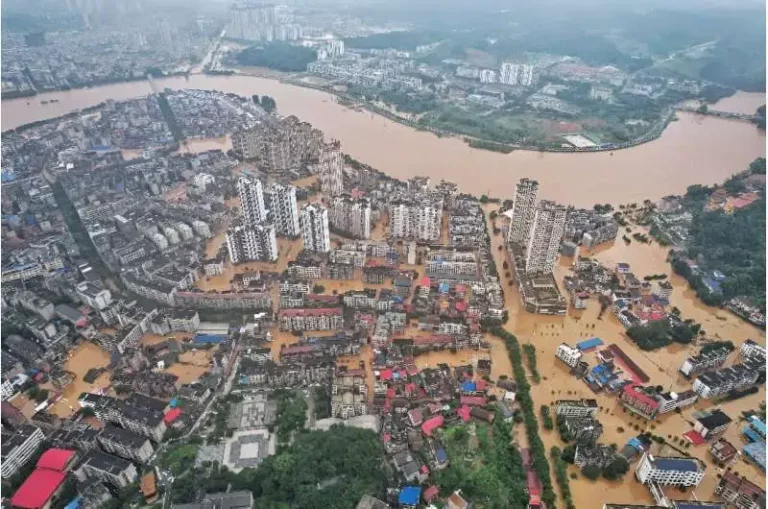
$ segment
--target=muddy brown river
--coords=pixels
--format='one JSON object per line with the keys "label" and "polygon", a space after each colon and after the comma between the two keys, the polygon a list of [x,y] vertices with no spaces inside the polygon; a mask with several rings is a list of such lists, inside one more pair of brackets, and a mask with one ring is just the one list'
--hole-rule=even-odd
{"label": "muddy brown river", "polygon": [[[541,197],[581,206],[590,206],[596,202],[626,203],[658,198],[670,194],[683,192],[688,185],[695,183],[710,184],[722,181],[733,173],[741,170],[756,157],[765,155],[765,133],[749,123],[681,113],[658,140],[629,149],[601,153],[564,154],[523,151],[503,154],[471,148],[458,138],[440,138],[430,132],[421,132],[368,112],[354,110],[338,104],[331,94],[257,77],[192,75],[187,79],[182,77],[127,83],[40,95],[36,97],[2,101],[2,130],[37,120],[54,117],[76,109],[94,105],[108,99],[129,99],[167,88],[215,89],[244,95],[267,94],[276,99],[281,115],[294,115],[322,129],[327,137],[341,140],[343,149],[353,157],[398,178],[426,175],[437,181],[442,178],[456,182],[464,192],[504,197],[512,195],[515,182],[522,177],[536,178],[540,183]],[[751,112],[765,102],[764,95],[740,93],[715,105],[713,109]]]}

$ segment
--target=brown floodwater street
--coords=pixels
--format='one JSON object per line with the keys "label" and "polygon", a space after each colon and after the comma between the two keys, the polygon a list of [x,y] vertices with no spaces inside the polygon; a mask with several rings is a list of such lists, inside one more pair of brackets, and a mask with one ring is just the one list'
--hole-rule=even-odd
{"label": "brown floodwater street", "polygon": [[[625,329],[611,313],[607,312],[599,319],[599,305],[594,299],[584,311],[569,310],[566,316],[545,316],[528,313],[522,308],[518,288],[505,285],[505,299],[510,318],[506,328],[516,335],[521,344],[529,343],[536,347],[538,372],[542,378],[539,384],[532,384],[531,393],[537,413],[541,405],[554,403],[557,399],[596,398],[601,408],[599,419],[605,428],[601,443],[616,443],[619,448],[641,431],[650,431],[670,440],[691,429],[692,413],[697,410],[716,407],[709,401],[702,401],[678,414],[673,413],[650,423],[624,412],[614,395],[595,394],[582,382],[569,375],[563,364],[555,358],[556,347],[563,341],[574,347],[577,342],[594,337],[600,337],[606,345],[617,344],[650,376],[652,385],[661,385],[668,390],[686,390],[692,384],[677,372],[685,358],[695,353],[695,349],[677,344],[651,352],[643,352],[626,336]],[[727,311],[703,305],[681,277],[673,275],[666,259],[667,250],[655,244],[647,245],[634,242],[628,246],[620,240],[613,244],[601,246],[591,253],[583,252],[581,256],[593,256],[609,267],[621,262],[627,262],[638,277],[653,274],[667,274],[674,288],[670,304],[679,308],[684,318],[691,318],[701,323],[708,336],[731,340],[738,346],[748,338],[765,345],[764,333]],[[601,507],[605,503],[654,503],[648,490],[634,479],[634,462],[623,480],[615,482],[586,480],[573,465],[568,471],[577,473],[578,479],[569,479],[575,507]],[[711,500],[718,469],[711,463],[706,447],[684,449],[706,462],[708,469],[704,482],[694,491],[682,493],[672,489],[666,493],[673,499],[688,499]],[[718,406],[736,421],[743,411],[758,409],[760,402],[765,400],[765,387],[759,393]],[[741,461],[732,468],[759,485],[764,484],[762,471]],[[556,432],[545,430],[540,424],[539,431],[547,451],[553,446],[564,447]],[[504,252],[497,249],[503,242],[501,235],[492,235],[492,249],[497,265],[502,268]],[[554,273],[559,284],[570,269],[573,259],[562,258]],[[726,433],[725,437],[735,445],[742,444],[738,423],[733,423]],[[494,366],[507,353],[504,347],[495,352],[492,348]],[[595,351],[586,354],[584,359],[592,366],[597,364]],[[498,205],[486,204],[486,212],[497,209]],[[653,451],[659,454],[676,455],[675,451]]]}
{"label": "brown floodwater street", "polygon": [[[657,199],[669,194],[682,193],[689,184],[714,184],[741,170],[757,157],[765,155],[765,133],[750,123],[679,113],[677,121],[671,123],[659,139],[630,149],[596,153],[564,154],[521,151],[504,154],[471,148],[458,137],[438,137],[431,133],[419,131],[365,111],[356,111],[338,104],[330,94],[258,77],[193,75],[188,78],[179,77],[153,80],[154,90],[188,88],[213,89],[249,96],[255,91],[272,96],[277,101],[279,114],[296,116],[323,130],[327,138],[341,139],[344,152],[396,178],[409,178],[415,175],[430,176],[435,182],[444,179],[456,182],[462,192],[506,197],[512,195],[515,184],[520,177],[533,177],[540,182],[540,197],[581,206],[607,202],[620,203]],[[4,130],[37,120],[53,117],[111,99],[120,100],[146,95],[154,91],[149,82],[134,82],[44,94],[35,99],[60,101],[42,106],[38,100],[29,102],[24,98],[3,101],[2,126]]]}
{"label": "brown floodwater street", "polygon": [[[107,390],[110,386],[110,374],[105,371],[91,384],[82,380],[90,368],[104,368],[109,366],[110,355],[94,343],[84,342],[71,352],[65,364],[65,369],[73,373],[75,378],[62,393],[62,398],[50,408],[50,412],[62,418],[67,417],[80,408],[77,400],[81,393],[102,390]],[[45,387],[54,392],[53,387]]]}

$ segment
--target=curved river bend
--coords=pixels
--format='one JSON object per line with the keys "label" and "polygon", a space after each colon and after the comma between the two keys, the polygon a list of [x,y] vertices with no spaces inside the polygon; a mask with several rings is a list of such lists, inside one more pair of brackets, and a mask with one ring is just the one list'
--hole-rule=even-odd
{"label": "curved river bend", "polygon": [[[418,131],[368,112],[354,110],[338,105],[331,94],[256,77],[191,75],[188,79],[181,77],[126,83],[54,93],[2,102],[2,129],[7,130],[32,121],[58,116],[73,110],[97,104],[108,99],[122,100],[148,94],[166,87],[174,89],[185,88],[213,89],[245,95],[270,95],[277,101],[279,112],[284,115],[295,115],[323,130],[327,137],[340,139],[344,151],[353,157],[395,177],[408,178],[417,175],[430,176],[434,182],[444,179],[456,182],[462,191],[507,198],[513,194],[516,181],[523,176],[540,181],[541,197],[588,208],[595,203],[620,203],[639,202],[685,191],[687,185],[716,183],[741,170],[757,157],[765,155],[765,133],[749,123],[681,113],[658,140],[632,148],[613,152],[568,154],[521,151],[505,154],[469,148],[460,138],[439,138],[431,133]],[[766,100],[758,94],[738,94],[725,100],[724,107],[754,109]],[[59,100],[42,106],[41,101],[52,99]]]}

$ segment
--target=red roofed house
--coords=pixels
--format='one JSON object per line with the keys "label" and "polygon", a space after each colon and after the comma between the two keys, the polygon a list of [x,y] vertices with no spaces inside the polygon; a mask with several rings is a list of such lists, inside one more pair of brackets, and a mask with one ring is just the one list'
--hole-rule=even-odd
{"label": "red roofed house", "polygon": [[640,390],[636,386],[628,385],[623,388],[620,398],[623,406],[633,412],[647,419],[654,419],[658,413],[659,403],[653,398]]}
{"label": "red roofed house", "polygon": [[438,415],[432,417],[426,421],[422,425],[422,429],[423,433],[427,436],[431,436],[434,430],[440,427],[444,424],[444,419],[442,415]]}
{"label": "red roofed house", "polygon": [[48,509],[54,497],[60,490],[66,478],[66,471],[71,465],[76,455],[75,451],[62,449],[48,449],[39,459],[36,468],[13,495],[11,499],[12,506],[24,509]]}
{"label": "red roofed house", "polygon": [[475,406],[486,406],[486,401],[485,397],[481,396],[460,396],[460,402],[462,405]]}
{"label": "red roofed house", "polygon": [[470,412],[471,410],[469,406],[463,405],[465,406],[462,406],[456,410],[457,415],[459,415],[464,422],[469,422],[470,420]]}
{"label": "red roofed house", "polygon": [[429,503],[437,497],[439,493],[439,489],[438,487],[433,485],[424,490],[423,495],[422,495],[425,502]]}
{"label": "red roofed house", "polygon": [[182,411],[180,408],[176,408],[169,410],[165,415],[163,420],[166,424],[170,424],[174,421],[181,415]]}

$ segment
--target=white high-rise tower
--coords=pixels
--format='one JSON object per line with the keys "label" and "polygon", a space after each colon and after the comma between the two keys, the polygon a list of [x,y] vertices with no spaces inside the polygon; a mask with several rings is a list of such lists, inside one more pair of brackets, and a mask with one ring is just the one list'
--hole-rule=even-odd
{"label": "white high-rise tower", "polygon": [[536,209],[526,252],[526,273],[548,273],[553,270],[558,257],[559,249],[564,230],[567,212],[566,207],[550,201],[542,200]]}
{"label": "white high-rise tower", "polygon": [[321,191],[329,197],[338,195],[343,192],[343,175],[344,161],[339,142],[335,141],[330,144],[323,146],[320,153],[319,160],[319,176]]}
{"label": "white high-rise tower", "polygon": [[296,188],[290,185],[284,185],[276,183],[270,187],[271,203],[270,209],[273,215],[274,224],[278,234],[287,237],[298,237],[301,232],[296,196]]}
{"label": "white high-rise tower", "polygon": [[538,182],[523,177],[516,186],[516,192],[512,210],[512,216],[508,234],[508,242],[518,244],[524,247],[528,240],[534,217],[538,190]]}
{"label": "white high-rise tower", "polygon": [[305,204],[301,210],[301,222],[304,244],[304,248],[310,251],[320,252],[325,253],[330,251],[330,239],[328,221],[328,210],[319,204]]}
{"label": "white high-rise tower", "polygon": [[246,225],[255,225],[266,221],[267,213],[264,200],[262,184],[259,179],[252,179],[248,177],[241,176],[238,182],[237,187],[240,196],[242,213]]}

